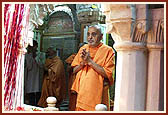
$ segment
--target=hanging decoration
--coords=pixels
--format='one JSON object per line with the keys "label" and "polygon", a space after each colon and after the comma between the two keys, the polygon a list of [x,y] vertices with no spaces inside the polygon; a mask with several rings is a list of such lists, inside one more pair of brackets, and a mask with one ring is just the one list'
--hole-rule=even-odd
{"label": "hanging decoration", "polygon": [[4,76],[3,81],[5,81],[4,88],[4,101],[3,99],[4,109],[7,110],[15,110],[18,106],[22,106],[22,102],[20,100],[24,99],[23,98],[23,86],[22,82],[24,74],[24,69],[23,71],[24,65],[24,55],[26,51],[26,48],[28,44],[27,41],[28,43],[27,37],[29,21],[29,5],[27,4],[4,4],[4,51]]}

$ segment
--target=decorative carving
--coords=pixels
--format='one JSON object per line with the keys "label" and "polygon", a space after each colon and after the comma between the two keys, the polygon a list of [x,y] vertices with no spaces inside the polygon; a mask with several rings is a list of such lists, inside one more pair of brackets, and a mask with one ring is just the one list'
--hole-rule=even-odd
{"label": "decorative carving", "polygon": [[132,23],[133,23],[131,19],[129,20],[124,20],[120,21],[116,22],[118,21],[109,24],[108,26],[107,24],[107,33],[111,33],[112,37],[113,37],[115,42],[128,41],[132,41],[130,37],[131,37],[131,30],[132,26],[131,28]]}
{"label": "decorative carving", "polygon": [[97,11],[84,11],[77,14],[77,15],[79,22],[83,23],[87,23],[96,22],[97,21],[98,23],[99,19],[99,12]]}
{"label": "decorative carving", "polygon": [[148,34],[148,38],[147,40],[148,44],[154,44],[158,43],[156,44],[162,44],[163,46],[164,40],[164,11],[165,13],[164,8],[159,8],[157,9],[152,9],[150,10],[152,19],[151,23],[152,27],[152,28]]}
{"label": "decorative carving", "polygon": [[63,12],[58,12],[54,13],[54,14],[50,16],[47,26],[49,27],[46,28],[45,26],[45,30],[43,32],[44,34],[49,33],[62,33],[69,32],[73,32],[73,23],[71,18],[67,13]]}
{"label": "decorative carving", "polygon": [[76,6],[77,12],[77,16],[80,23],[91,23],[95,22],[93,23],[99,23],[97,22],[101,23],[105,23],[105,16],[101,13],[103,12],[99,10],[100,6],[96,4],[77,4]]}
{"label": "decorative carving", "polygon": [[153,21],[153,26],[152,30],[148,33],[148,38],[147,42],[150,43],[164,43],[164,23],[163,19],[161,19],[157,21]]}
{"label": "decorative carving", "polygon": [[104,12],[106,16],[107,33],[111,33],[112,36],[115,42],[116,43],[124,41],[132,41],[131,38],[132,26],[135,20],[135,13],[136,15],[135,9],[135,5],[119,4],[106,4],[108,5],[104,5]]}
{"label": "decorative carving", "polygon": [[157,27],[156,34],[155,38],[156,42],[163,43],[164,39],[164,25],[163,27],[164,23],[163,20],[159,20],[158,23]]}
{"label": "decorative carving", "polygon": [[144,22],[140,21],[142,22],[136,23],[135,22],[134,26],[131,36],[132,41],[135,42],[146,42],[147,38],[147,31],[144,30],[146,30],[145,27],[146,29],[146,24],[144,20]]}
{"label": "decorative carving", "polygon": [[[44,24],[43,18],[44,19],[49,13],[49,17],[50,16],[56,12],[61,11],[65,12],[66,13],[71,17],[73,24],[73,26],[75,22],[73,16],[71,9],[67,6],[66,5],[62,6],[57,5],[53,4],[30,4],[30,25],[32,25],[31,28],[32,31],[35,28],[40,28],[38,27]],[[74,30],[74,26],[73,27]]]}
{"label": "decorative carving", "polygon": [[74,29],[75,25],[75,21],[71,10],[68,6],[55,6],[55,7],[51,13],[48,15],[50,16],[55,13],[61,11],[65,12],[66,13],[71,17],[73,24],[73,31],[75,31],[75,27]]}

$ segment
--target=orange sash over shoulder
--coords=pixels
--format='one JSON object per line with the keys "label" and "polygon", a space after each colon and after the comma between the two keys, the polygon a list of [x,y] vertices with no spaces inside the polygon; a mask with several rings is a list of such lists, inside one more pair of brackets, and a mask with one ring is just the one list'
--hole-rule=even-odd
{"label": "orange sash over shoulder", "polygon": [[[71,89],[76,91],[78,94],[76,107],[78,107],[85,110],[91,111],[95,110],[95,108],[96,104],[100,104],[101,103],[103,87],[103,82],[104,78],[100,75],[93,69],[89,66],[87,65],[77,73],[76,78],[73,84]],[[94,62],[103,67],[107,75],[111,85],[112,83],[113,85],[112,71],[113,73],[114,66],[113,55],[114,57],[114,52],[112,48],[108,46],[101,43],[95,48],[92,48],[87,44],[80,48],[79,52],[78,53],[75,57],[71,65],[72,67],[79,65],[82,60],[80,57],[80,53],[83,48],[87,48],[85,49],[90,52],[90,55]]]}

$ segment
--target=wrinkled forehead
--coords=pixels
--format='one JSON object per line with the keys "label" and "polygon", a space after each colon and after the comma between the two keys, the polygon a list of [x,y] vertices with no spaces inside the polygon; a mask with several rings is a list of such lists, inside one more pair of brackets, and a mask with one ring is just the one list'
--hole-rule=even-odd
{"label": "wrinkled forehead", "polygon": [[99,29],[98,29],[95,27],[89,27],[88,30],[89,33],[96,32],[96,33],[100,33]]}

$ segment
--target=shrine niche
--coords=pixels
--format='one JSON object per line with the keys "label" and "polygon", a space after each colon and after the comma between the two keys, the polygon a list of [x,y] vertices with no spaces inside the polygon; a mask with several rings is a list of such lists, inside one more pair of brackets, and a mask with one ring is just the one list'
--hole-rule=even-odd
{"label": "shrine niche", "polygon": [[45,29],[44,30],[44,34],[50,34],[54,33],[57,34],[55,33],[64,34],[66,32],[73,32],[73,22],[70,16],[66,13],[62,11],[59,11],[52,14],[52,15],[48,17],[49,19],[48,24],[47,24]]}
{"label": "shrine niche", "polygon": [[47,34],[50,33],[61,33],[63,34],[65,32],[73,32],[73,23],[71,17],[67,14],[61,11],[57,12],[51,15],[50,18],[48,25],[48,28],[43,32]]}

